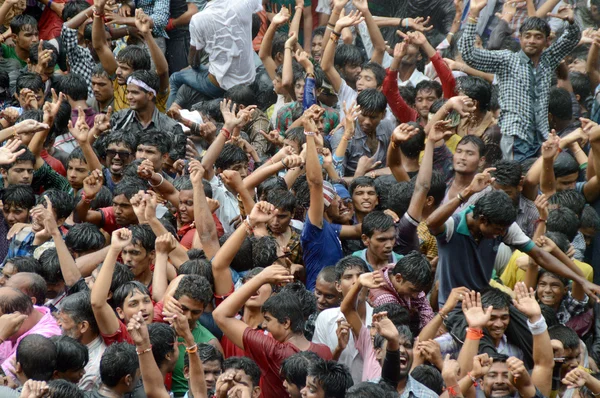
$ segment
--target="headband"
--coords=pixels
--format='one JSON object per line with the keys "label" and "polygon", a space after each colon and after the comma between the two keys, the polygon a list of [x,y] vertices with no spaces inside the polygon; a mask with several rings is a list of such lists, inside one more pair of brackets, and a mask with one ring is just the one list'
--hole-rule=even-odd
{"label": "headband", "polygon": [[148,92],[151,92],[155,97],[156,95],[156,91],[144,82],[140,80],[133,78],[134,77],[129,77],[127,81],[127,84],[132,84],[137,85],[143,89]]}

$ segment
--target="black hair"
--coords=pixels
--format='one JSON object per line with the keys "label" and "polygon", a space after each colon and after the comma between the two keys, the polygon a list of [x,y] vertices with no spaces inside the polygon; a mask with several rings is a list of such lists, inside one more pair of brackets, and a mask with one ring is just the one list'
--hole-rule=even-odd
{"label": "black hair", "polygon": [[[210,361],[219,361],[222,370],[224,359],[223,355],[215,346],[205,343],[201,343],[197,345],[198,347],[198,354],[200,358],[203,363]],[[187,355],[184,359],[184,367],[189,367],[189,358]]]}
{"label": "black hair", "polygon": [[116,197],[120,195],[124,195],[129,201],[134,196],[140,191],[144,191],[147,189],[147,185],[142,180],[138,178],[134,178],[126,177],[121,180],[115,187],[113,193],[113,197]]}
{"label": "black hair", "polygon": [[473,209],[473,216],[476,220],[481,217],[485,218],[488,224],[508,227],[516,220],[517,212],[510,197],[503,191],[494,190],[487,193],[478,199]]}
{"label": "black hair", "polygon": [[571,95],[566,89],[558,87],[552,87],[549,92],[548,113],[553,117],[560,120],[565,121],[571,120],[573,116],[572,109],[572,104]]}
{"label": "black hair", "polygon": [[26,286],[21,286],[20,289],[28,296],[36,299],[36,304],[41,305],[46,302],[47,285],[44,279],[39,274],[31,272],[17,272],[22,277],[28,277],[28,282]]}
{"label": "black hair", "polygon": [[547,275],[560,281],[563,285],[563,287],[568,287],[569,285],[569,279],[563,277],[559,275],[546,270],[540,267],[537,278],[537,282],[539,283],[539,280],[542,276]]}
{"label": "black hair", "polygon": [[[253,240],[247,237],[243,242],[238,251],[235,255],[230,265],[231,268],[238,272],[246,271],[253,268],[253,261],[249,261],[249,259],[252,259],[253,249]],[[230,234],[225,234],[219,238],[219,242],[222,248],[223,243],[232,235]]]}
{"label": "black hair", "polygon": [[17,15],[11,20],[9,25],[12,33],[18,35],[24,27],[29,26],[34,30],[38,30],[38,25],[37,21],[33,16],[25,14]]}
{"label": "black hair", "polygon": [[138,281],[133,280],[124,283],[115,290],[112,297],[114,308],[123,308],[124,303],[127,297],[136,293],[139,292],[150,297],[151,297],[150,293],[147,287]]}
{"label": "black hair", "polygon": [[29,210],[35,206],[36,200],[35,195],[31,186],[27,185],[10,185],[4,189],[0,193],[0,199],[2,202],[3,206],[12,207],[16,207],[23,208]]}
{"label": "black hair", "polygon": [[288,319],[290,322],[290,328],[293,333],[300,333],[304,330],[305,319],[302,312],[302,305],[296,295],[289,292],[285,292],[269,297],[262,306],[262,310],[263,314],[269,312],[279,323],[283,323]]}
{"label": "black hair", "polygon": [[180,266],[178,271],[178,275],[197,275],[205,277],[208,281],[211,286],[215,285],[214,284],[214,276],[213,276],[211,263],[205,258],[199,258],[186,261]]}
{"label": "black hair", "polygon": [[410,372],[410,376],[414,379],[422,384],[426,387],[433,391],[437,395],[442,395],[443,389],[444,381],[439,370],[432,366],[423,364],[416,367]]}
{"label": "black hair", "polygon": [[443,90],[441,85],[439,82],[432,80],[423,80],[417,84],[415,88],[417,96],[420,91],[433,91],[438,99],[443,97]]}
{"label": "black hair", "polygon": [[442,202],[445,196],[446,190],[446,183],[444,174],[437,170],[432,171],[432,175],[429,192],[428,193],[429,196],[433,197],[434,201],[434,205],[437,206]]}
{"label": "black hair", "polygon": [[[148,86],[155,91],[154,100],[156,100],[156,93],[158,93],[160,89],[160,81],[159,77],[155,71],[149,70],[136,70],[130,74],[130,78],[138,80],[144,83]],[[149,91],[145,87],[138,86],[142,91],[148,93]]]}
{"label": "black hair", "polygon": [[[560,323],[559,322],[557,318],[556,311],[551,307],[542,303],[539,303],[541,309],[541,313],[544,318],[546,321],[548,328],[549,328]],[[538,278],[539,280],[539,275]]]}
{"label": "black hair", "polygon": [[91,304],[90,291],[81,291],[76,293],[68,295],[61,301],[61,307],[60,311],[65,313],[67,315],[76,323],[88,322],[90,328],[94,333],[98,333],[99,331],[96,319],[93,312]]}
{"label": "black hair", "polygon": [[18,96],[22,89],[26,88],[31,90],[35,93],[40,91],[44,91],[44,84],[42,79],[40,75],[32,72],[23,72],[16,78],[16,93]]}
{"label": "black hair", "polygon": [[410,314],[406,308],[397,303],[387,303],[378,306],[373,309],[373,314],[381,313],[382,312],[387,312],[387,316],[390,321],[396,326],[405,325],[409,325],[410,319]]}
{"label": "black hair", "polygon": [[21,145],[17,148],[17,152],[23,149],[25,149],[25,153],[24,151],[21,155],[19,155],[15,161],[9,164],[0,165],[0,169],[4,169],[4,170],[8,171],[13,167],[18,164],[26,162],[31,162],[34,167],[36,159],[36,158],[30,150],[26,147],[22,145]]}
{"label": "black hair", "polygon": [[431,284],[432,278],[432,272],[430,263],[424,255],[417,251],[413,250],[398,261],[392,270],[392,275],[400,274],[404,280],[410,282],[418,289],[423,290]]}
{"label": "black hair", "polygon": [[14,294],[13,294],[8,297],[2,297],[2,300],[0,300],[0,310],[2,314],[10,314],[15,312],[19,312],[27,315],[31,314],[33,309],[33,305],[31,299],[24,293],[17,289],[12,288]]}
{"label": "black hair", "polygon": [[335,361],[320,360],[313,363],[308,369],[308,376],[312,376],[324,391],[324,396],[328,398],[344,398],[347,390],[354,384],[349,370],[347,366]]}
{"label": "black hair", "polygon": [[239,84],[230,88],[224,93],[223,97],[239,105],[246,107],[256,104],[256,96],[254,92],[249,85]]}
{"label": "black hair", "polygon": [[49,398],[84,398],[84,394],[82,390],[79,389],[77,385],[62,379],[54,379],[56,380],[51,380],[47,383],[48,389]]}
{"label": "black hair", "polygon": [[574,349],[580,347],[580,340],[576,332],[572,329],[566,326],[558,324],[547,329],[551,339],[558,340],[563,344],[564,349]]}
{"label": "black hair", "polygon": [[128,226],[128,229],[131,231],[132,237],[131,243],[135,245],[139,245],[143,247],[146,252],[146,255],[155,250],[155,246],[156,236],[148,224],[136,224]]}
{"label": "black hair", "polygon": [[86,1],[82,0],[70,0],[65,3],[62,14],[63,21],[67,21],[75,16],[84,10],[88,9],[90,6]]}
{"label": "black hair", "polygon": [[39,259],[40,265],[41,263],[40,275],[45,279],[48,284],[56,284],[64,281],[60,265],[60,261],[55,246],[46,250],[40,255]]}
{"label": "black hair", "polygon": [[362,65],[362,70],[370,70],[374,75],[377,83],[377,87],[381,87],[386,76],[386,71],[384,67],[379,64],[375,62],[368,62]]}
{"label": "black hair", "polygon": [[409,106],[414,107],[416,98],[416,89],[412,85],[409,85],[405,86],[400,86],[399,89],[400,94],[405,101]]}
{"label": "black hair", "polygon": [[335,51],[334,62],[334,66],[340,69],[344,68],[346,66],[361,66],[364,62],[364,58],[362,53],[356,46],[348,44],[342,44],[337,47]]}
{"label": "black hair", "polygon": [[471,143],[472,144],[478,148],[479,156],[480,158],[484,156],[485,152],[485,142],[480,138],[475,135],[466,135],[458,142],[457,147]]}
{"label": "black hair", "polygon": [[236,164],[241,163],[248,163],[248,158],[244,150],[237,146],[233,144],[225,144],[221,152],[215,162],[214,167],[221,170],[226,170]]}
{"label": "black hair", "polygon": [[534,30],[542,32],[546,38],[550,35],[551,30],[549,25],[546,20],[541,18],[535,17],[529,17],[524,21],[519,30],[519,32],[521,35],[528,31]]}
{"label": "black hair", "polygon": [[330,283],[335,283],[337,280],[337,276],[335,268],[335,266],[326,266],[319,272],[317,276],[317,280],[322,278],[325,282]]}
{"label": "black hair", "polygon": [[582,214],[580,218],[580,228],[592,228],[596,233],[600,228],[600,217],[595,209],[591,206],[588,205],[584,207]]}
{"label": "black hair", "polygon": [[75,253],[79,253],[95,251],[102,249],[106,245],[106,241],[105,237],[96,225],[87,222],[85,223],[77,223],[71,227],[65,237],[65,243],[68,248]]}
{"label": "black hair", "polygon": [[276,209],[280,209],[284,211],[289,211],[293,215],[296,208],[296,197],[288,190],[273,190],[268,193],[267,198],[267,202],[271,203]]}
{"label": "black hair", "polygon": [[306,142],[306,137],[304,134],[304,128],[302,127],[293,127],[288,129],[285,133],[285,138],[286,138],[297,143],[300,149]]}
{"label": "black hair", "polygon": [[553,241],[560,250],[564,253],[568,251],[570,246],[570,242],[568,238],[564,233],[556,231],[547,231],[545,234],[546,237]]}
{"label": "black hair", "polygon": [[261,371],[258,365],[251,359],[247,357],[229,357],[223,361],[223,370],[225,371],[229,369],[241,370],[252,379],[253,387],[258,387],[260,383]]}
{"label": "black hair", "polygon": [[[187,252],[189,260],[201,260],[199,259],[207,260],[206,255],[203,249],[196,248],[192,248]],[[194,272],[186,272],[184,273],[180,271],[181,269],[181,265],[179,271],[178,269],[178,274],[183,274],[196,273]],[[183,263],[187,263],[187,261]]]}
{"label": "black hair", "polygon": [[557,178],[567,176],[579,172],[579,165],[575,158],[570,154],[566,152],[561,152],[555,159],[553,164],[555,177]]}
{"label": "black hair", "polygon": [[522,170],[521,166],[519,162],[515,160],[501,160],[494,163],[495,170],[490,173],[494,178],[496,183],[503,186],[516,187],[521,183],[522,177]]}
{"label": "black hair", "polygon": [[[42,44],[42,50],[51,50],[51,55],[50,59],[47,63],[46,67],[55,67],[58,60],[58,51],[56,47],[48,41],[44,41]],[[39,56],[38,52],[39,48],[39,43],[33,43],[29,50],[29,59],[28,61],[32,64],[38,64],[38,58]]]}
{"label": "black hair", "polygon": [[[116,261],[115,267],[111,281],[110,289],[109,291],[113,293],[121,286],[128,282],[133,282],[135,277],[132,271],[129,267],[122,263]],[[109,302],[110,304],[114,298],[110,298]],[[98,269],[99,269],[103,266],[101,264]]]}
{"label": "black hair", "polygon": [[510,296],[499,289],[491,287],[488,287],[482,291],[481,296],[482,307],[485,309],[490,306],[494,309],[498,310],[503,309],[509,309],[512,302],[512,298]]}
{"label": "black hair", "polygon": [[15,268],[18,272],[24,272],[41,273],[41,266],[40,262],[33,257],[29,256],[20,256],[7,259],[5,263],[12,263]]}
{"label": "black hair", "polygon": [[418,129],[417,133],[411,137],[407,140],[400,143],[400,148],[403,154],[408,158],[414,159],[418,158],[420,154],[425,148],[425,143],[426,135],[423,127],[416,123],[411,122],[407,124]]}
{"label": "black hair", "polygon": [[286,358],[282,363],[280,373],[281,373],[281,377],[289,383],[296,385],[299,390],[303,388],[306,384],[306,377],[308,372],[308,368],[314,363],[320,360],[316,353],[309,351],[301,351]]}
{"label": "black hair", "polygon": [[153,131],[143,132],[139,137],[137,145],[142,145],[154,147],[163,155],[169,152],[171,148],[170,141],[171,140],[170,135],[165,132],[154,130]]}
{"label": "black hair", "polygon": [[107,387],[112,388],[116,387],[122,379],[128,375],[134,377],[139,367],[139,362],[135,347],[132,345],[124,342],[112,344],[107,347],[101,359],[100,366],[100,374],[101,380]]}
{"label": "black hair", "polygon": [[82,147],[78,147],[73,150],[68,156],[67,161],[67,166],[73,160],[79,160],[83,163],[87,165],[87,161],[83,152],[81,148]]}
{"label": "black hair", "polygon": [[365,261],[360,258],[355,256],[350,255],[344,257],[338,261],[335,265],[336,275],[336,280],[340,281],[343,275],[346,270],[356,268],[360,269],[362,273],[368,272],[368,267]]}
{"label": "black hair", "polygon": [[372,178],[368,176],[361,176],[354,179],[353,179],[348,188],[349,194],[352,196],[356,188],[361,187],[374,187],[377,193],[377,190],[375,186],[375,180]]}
{"label": "black hair", "polygon": [[76,101],[87,100],[88,94],[88,85],[85,80],[81,75],[74,73],[68,73],[70,74],[64,75],[60,81],[60,90],[65,94],[71,97],[72,100]]}
{"label": "black hair", "polygon": [[57,352],[56,345],[49,339],[39,334],[29,334],[20,340],[16,350],[16,360],[21,366],[23,372],[28,379],[43,381],[47,381],[51,378],[56,366],[57,358]]}
{"label": "black hair", "polygon": [[361,108],[361,113],[366,116],[373,116],[379,114],[384,114],[386,110],[387,105],[387,101],[385,95],[381,91],[372,88],[368,88],[363,90],[359,93],[357,97],[356,102]]}
{"label": "black hair", "polygon": [[550,211],[546,223],[547,230],[551,232],[563,232],[571,243],[574,240],[578,232],[580,223],[578,218],[572,210],[566,207],[562,207]]}
{"label": "black hair", "polygon": [[578,218],[581,218],[582,214],[587,202],[584,196],[579,192],[573,189],[568,189],[566,190],[558,191],[548,198],[548,203],[552,205],[557,205],[558,208],[563,207],[568,208],[574,212]]}
{"label": "black hair", "polygon": [[[573,94],[579,95],[579,102],[582,104],[586,104],[587,99],[592,95],[591,82],[587,75],[579,72],[569,72],[569,79],[573,88]],[[587,53],[586,51],[585,57],[587,57]]]}
{"label": "black hair", "polygon": [[193,186],[191,180],[188,175],[182,175],[177,177],[176,177],[173,182],[173,186],[179,191],[193,190]]}
{"label": "black hair", "polygon": [[252,26],[251,34],[252,40],[254,40],[258,34],[260,30],[262,23],[261,19],[258,13],[253,13],[252,16],[252,23],[251,28]]}
{"label": "black hair", "polygon": [[283,178],[278,176],[271,176],[259,184],[257,188],[257,197],[260,199],[264,197],[268,197],[268,193],[273,190],[284,190],[284,191],[288,190],[287,184]]}
{"label": "black hair", "polygon": [[38,197],[37,204],[41,204],[46,208],[46,202],[44,196],[48,197],[52,203],[53,210],[56,212],[56,216],[57,220],[66,219],[73,211],[75,207],[75,204],[73,196],[66,192],[55,189],[49,189],[44,192],[43,195]]}
{"label": "black hair", "polygon": [[318,36],[324,36],[326,29],[326,27],[324,26],[320,26],[316,28],[313,31],[312,35],[313,37]]}
{"label": "black hair", "polygon": [[134,71],[143,70],[149,71],[151,68],[151,58],[146,48],[136,45],[129,45],[120,50],[116,57],[116,61],[119,62],[124,63],[131,67]]}
{"label": "black hair", "polygon": [[404,215],[408,209],[410,202],[414,192],[414,183],[411,181],[404,181],[402,182],[394,183],[391,187],[388,193],[386,201],[386,207],[393,211],[400,217]]}
{"label": "black hair", "polygon": [[277,253],[279,246],[275,237],[271,236],[263,236],[252,241],[252,254],[253,252],[252,261],[253,267],[267,267],[271,265],[276,261],[278,257]]}
{"label": "black hair", "polygon": [[213,296],[213,292],[209,282],[205,277],[191,274],[183,277],[173,295],[174,299],[179,299],[184,296],[187,296],[191,299],[201,303],[205,306],[211,302]]}
{"label": "black hair", "polygon": [[138,136],[129,131],[123,130],[117,130],[111,132],[107,137],[105,144],[105,149],[111,144],[117,144],[122,143],[126,145],[134,153],[136,149],[138,144]]}
{"label": "black hair", "polygon": [[478,102],[479,111],[486,112],[490,109],[490,103],[492,95],[492,85],[482,78],[473,76],[466,76],[457,78],[457,91],[462,93],[472,99]]}
{"label": "black hair", "polygon": [[177,336],[174,329],[168,325],[163,323],[151,323],[148,327],[148,331],[152,348],[152,353],[158,367],[159,367],[167,360],[166,355],[179,348],[174,346]]}
{"label": "black hair", "polygon": [[55,370],[60,372],[75,371],[83,369],[87,364],[89,360],[89,355],[87,347],[80,342],[71,337],[64,335],[60,335],[56,336],[53,336],[49,339],[56,345],[57,358]]}
{"label": "black hair", "polygon": [[349,388],[345,394],[345,398],[368,398],[379,397],[384,398],[388,397],[388,392],[382,385],[371,382],[365,382],[361,382]]}
{"label": "black hair", "polygon": [[362,226],[362,234],[366,235],[370,239],[376,231],[385,232],[394,227],[394,221],[392,217],[386,214],[382,211],[372,211],[366,215],[363,221]]}
{"label": "black hair", "polygon": [[298,300],[301,305],[302,313],[305,320],[307,320],[310,315],[314,314],[317,310],[317,300],[315,295],[311,292],[306,289],[304,285],[301,281],[295,281],[286,285],[281,289],[280,293],[290,293],[296,296]]}

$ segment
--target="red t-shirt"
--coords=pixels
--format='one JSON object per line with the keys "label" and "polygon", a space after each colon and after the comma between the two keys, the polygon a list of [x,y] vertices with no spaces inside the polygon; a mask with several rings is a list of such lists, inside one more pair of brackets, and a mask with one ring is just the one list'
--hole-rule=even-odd
{"label": "red t-shirt", "polygon": [[108,233],[110,234],[121,227],[117,225],[113,206],[109,207],[101,208],[99,210],[103,216],[103,223],[101,227]]}
{"label": "red t-shirt", "polygon": [[[290,343],[280,343],[270,336],[266,336],[262,330],[246,328],[243,335],[243,342],[246,356],[254,360],[262,371],[261,383],[262,395],[265,397],[284,397],[289,395],[284,388],[280,375],[281,363],[288,357],[300,351],[297,347]],[[328,346],[320,344],[310,343],[308,351],[314,352],[323,359],[328,360],[332,360],[332,355]]]}
{"label": "red t-shirt", "polygon": [[119,327],[116,332],[112,333],[113,334],[108,335],[101,333],[101,335],[106,345],[108,346],[114,343],[126,342],[130,344],[134,344],[132,339],[127,330],[127,328],[121,320],[119,320]]}

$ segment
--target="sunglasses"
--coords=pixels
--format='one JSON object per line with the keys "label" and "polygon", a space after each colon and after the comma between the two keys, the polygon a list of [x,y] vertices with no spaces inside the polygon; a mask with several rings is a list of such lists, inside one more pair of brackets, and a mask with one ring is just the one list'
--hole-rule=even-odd
{"label": "sunglasses", "polygon": [[106,153],[107,157],[114,157],[117,155],[122,159],[130,158],[129,157],[133,154],[131,153],[126,151],[106,150]]}

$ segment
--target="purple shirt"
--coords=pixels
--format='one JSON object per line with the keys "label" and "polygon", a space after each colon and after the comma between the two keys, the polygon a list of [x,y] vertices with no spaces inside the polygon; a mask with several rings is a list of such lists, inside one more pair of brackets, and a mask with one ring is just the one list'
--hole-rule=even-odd
{"label": "purple shirt", "polygon": [[[90,107],[84,110],[86,122],[91,129],[94,125],[95,117],[97,113],[95,110]],[[74,127],[78,119],[78,109],[74,108],[76,109],[72,109],[72,114],[71,119]]]}

